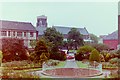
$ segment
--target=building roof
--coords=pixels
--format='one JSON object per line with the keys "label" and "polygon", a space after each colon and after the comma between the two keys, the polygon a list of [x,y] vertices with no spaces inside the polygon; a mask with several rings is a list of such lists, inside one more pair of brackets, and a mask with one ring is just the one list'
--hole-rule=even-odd
{"label": "building roof", "polygon": [[[63,34],[68,34],[68,33],[71,29],[72,28],[74,27],[70,27],[60,26],[51,26],[53,27],[58,31]],[[89,34],[86,28],[85,27],[83,28],[75,28],[83,35],[89,35]]]}
{"label": "building roof", "polygon": [[[64,34],[68,34],[68,33],[71,29],[73,27],[69,27],[57,26],[51,26],[53,27],[58,31],[63,34],[66,35]],[[38,30],[38,35],[43,35],[45,30],[48,28],[46,27],[36,27],[37,32]],[[78,31],[83,35],[89,35],[88,30],[87,32],[86,28],[77,28]]]}
{"label": "building roof", "polygon": [[107,40],[118,39],[118,30],[114,32],[103,37],[102,36],[103,40]]}
{"label": "building roof", "polygon": [[36,31],[35,27],[30,23],[28,22],[24,22],[10,21],[0,20],[0,29],[5,29],[18,30],[23,30],[32,31],[30,30],[35,31]]}

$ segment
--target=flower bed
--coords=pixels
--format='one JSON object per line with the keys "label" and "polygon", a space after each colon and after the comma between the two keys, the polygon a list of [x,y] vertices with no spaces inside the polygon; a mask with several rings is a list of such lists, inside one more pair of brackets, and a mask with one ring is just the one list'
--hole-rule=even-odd
{"label": "flower bed", "polygon": [[41,68],[42,67],[41,63],[35,63],[31,61],[23,60],[25,61],[15,61],[4,63],[3,64],[4,69],[8,70],[12,69],[13,70],[21,70],[28,69],[37,68]]}
{"label": "flower bed", "polygon": [[105,69],[118,69],[118,64],[112,64],[109,62],[102,62],[102,68]]}

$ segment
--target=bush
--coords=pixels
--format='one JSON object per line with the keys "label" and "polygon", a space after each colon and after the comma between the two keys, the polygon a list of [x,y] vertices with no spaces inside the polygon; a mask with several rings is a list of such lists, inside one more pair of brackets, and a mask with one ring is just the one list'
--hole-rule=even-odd
{"label": "bush", "polygon": [[118,54],[118,58],[120,58],[120,48],[116,53]]}
{"label": "bush", "polygon": [[118,62],[118,58],[113,58],[108,61],[112,64],[117,64]]}
{"label": "bush", "polygon": [[50,55],[50,59],[59,60],[63,61],[67,59],[66,55],[64,51],[59,51],[57,52],[51,53]]}
{"label": "bush", "polygon": [[[43,58],[44,57],[46,61],[46,59],[49,59],[50,55],[48,49],[48,48],[44,40],[42,39],[40,39],[37,43],[33,53],[30,54],[30,58],[32,61],[39,62],[39,61],[42,62]],[[41,57],[42,60],[40,60],[41,54],[42,55],[42,59]],[[43,56],[45,55],[45,57]],[[46,57],[47,57],[48,58],[46,58]]]}
{"label": "bush", "polygon": [[105,60],[103,54],[99,54],[100,56],[100,60],[101,62],[105,62]]}
{"label": "bush", "polygon": [[95,49],[93,50],[92,51],[89,57],[90,62],[91,61],[95,61],[100,62],[100,57],[99,52]]}
{"label": "bush", "polygon": [[48,57],[46,57],[46,53],[42,53],[40,56],[40,59],[41,65],[44,61],[45,63],[48,59]]}
{"label": "bush", "polygon": [[6,77],[6,80],[11,78],[12,80],[12,78],[16,80],[22,80],[22,78],[25,79],[25,78],[30,80],[34,80],[32,79],[35,78],[37,79],[38,78],[39,80],[40,76],[38,74],[34,73],[34,74],[23,71],[20,71],[18,72],[14,70],[3,70],[2,73],[3,75],[0,77],[4,80]]}
{"label": "bush", "polygon": [[105,60],[106,62],[110,60],[111,58],[111,54],[109,53],[107,53],[105,57]]}
{"label": "bush", "polygon": [[3,55],[1,50],[0,53],[0,66],[1,66]]}
{"label": "bush", "polygon": [[91,44],[92,48],[93,47],[100,52],[101,51],[105,50],[109,50],[110,49],[107,45],[99,43],[100,44]]}
{"label": "bush", "polygon": [[11,38],[3,38],[2,41],[2,45],[3,59],[5,61],[11,61],[18,60],[16,61],[21,60],[27,60],[28,58],[27,54],[26,53],[26,48],[24,47],[24,43],[23,39]]}
{"label": "bush", "polygon": [[94,48],[90,46],[86,45],[81,47],[77,50],[77,54],[75,54],[75,59],[78,60],[89,59],[89,55],[91,54],[89,54]]}

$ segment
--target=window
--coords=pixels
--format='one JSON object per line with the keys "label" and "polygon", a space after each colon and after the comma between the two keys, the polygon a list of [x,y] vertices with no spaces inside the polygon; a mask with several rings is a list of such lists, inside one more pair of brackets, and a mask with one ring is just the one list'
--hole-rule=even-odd
{"label": "window", "polygon": [[8,36],[10,36],[10,31],[8,31]]}
{"label": "window", "polygon": [[33,32],[30,32],[30,37],[33,37]]}
{"label": "window", "polygon": [[26,32],[24,32],[24,37],[26,37]]}
{"label": "window", "polygon": [[1,36],[7,36],[7,32],[5,31],[1,31]]}
{"label": "window", "polygon": [[17,32],[17,36],[22,37],[22,32]]}

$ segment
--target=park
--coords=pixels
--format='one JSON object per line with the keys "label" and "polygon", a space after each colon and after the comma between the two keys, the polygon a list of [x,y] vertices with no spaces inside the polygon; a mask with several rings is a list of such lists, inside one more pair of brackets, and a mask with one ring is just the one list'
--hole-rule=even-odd
{"label": "park", "polygon": [[82,36],[77,30],[78,29],[72,28],[69,32],[67,41],[64,41],[63,39],[63,35],[57,31],[56,30],[55,28],[47,28],[45,32],[44,31],[44,35],[37,40],[31,42],[31,46],[33,46],[33,49],[28,49],[24,47],[23,40],[14,38],[6,38],[2,39],[2,49],[0,52],[0,60],[1,64],[0,71],[0,78],[6,79],[13,78],[37,78],[35,79],[54,78],[103,78],[107,79],[112,78],[117,78],[119,77],[118,72],[118,64],[119,66],[118,62],[120,50],[110,50],[109,47],[103,44],[95,43],[87,43],[83,41]]}

